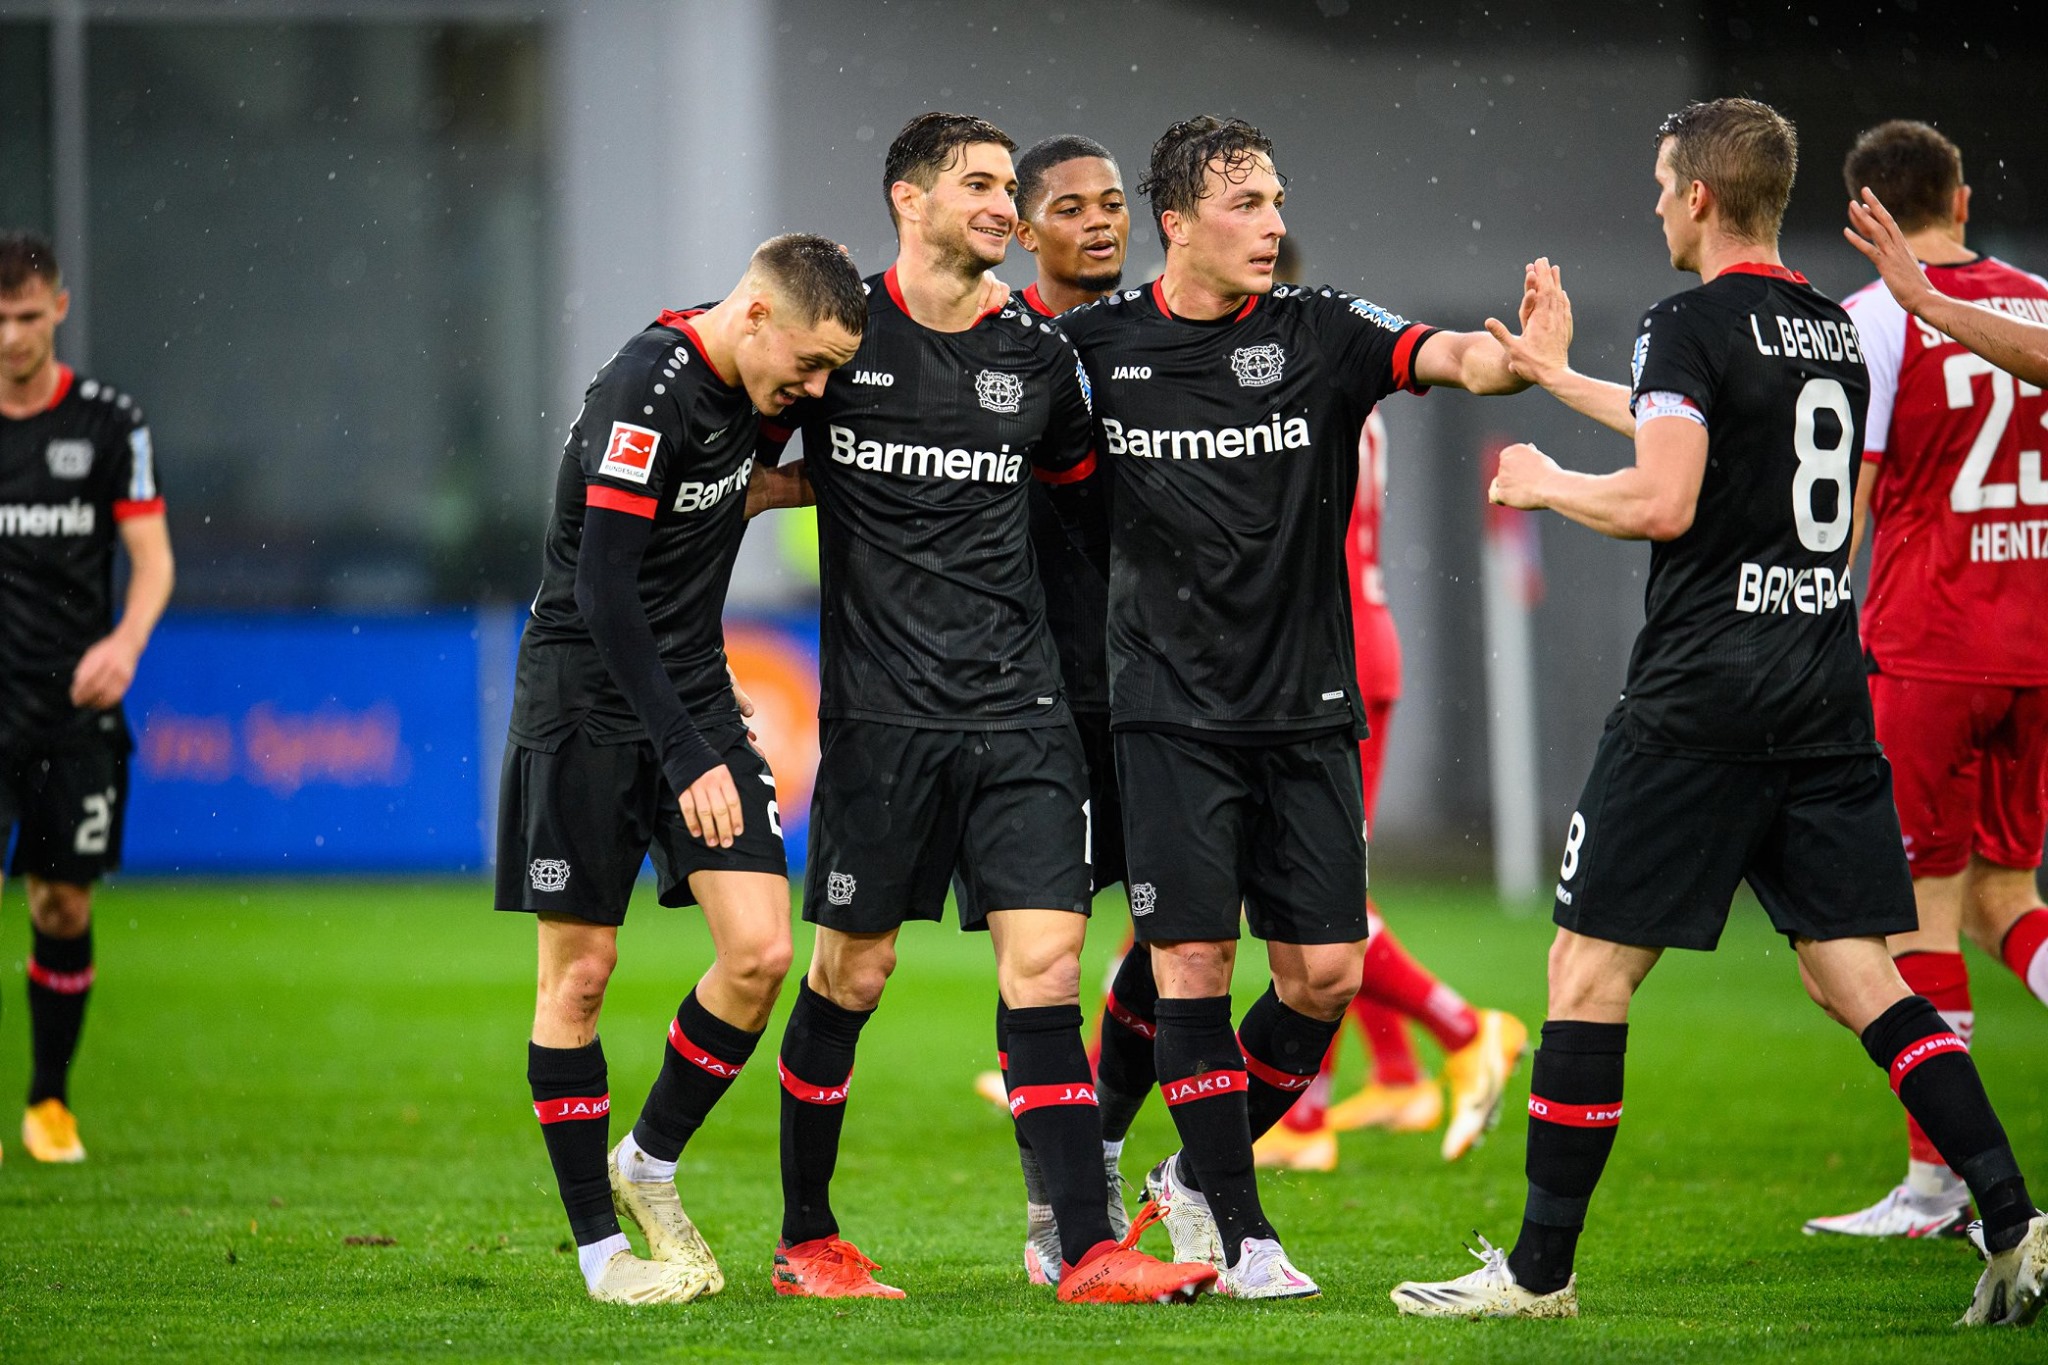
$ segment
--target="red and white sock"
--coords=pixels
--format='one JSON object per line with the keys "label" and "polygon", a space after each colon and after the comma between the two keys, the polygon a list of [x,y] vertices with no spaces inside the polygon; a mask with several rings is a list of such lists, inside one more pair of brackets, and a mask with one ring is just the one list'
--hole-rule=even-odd
{"label": "red and white sock", "polygon": [[2005,963],[2039,1001],[2048,1005],[2048,909],[2037,908],[2022,916],[2007,933],[2001,947],[2001,955]]}
{"label": "red and white sock", "polygon": [[1479,1025],[1476,1011],[1454,990],[1442,982],[1408,954],[1391,931],[1372,914],[1370,935],[1366,945],[1360,994],[1397,1011],[1427,1027],[1447,1053],[1467,1046],[1476,1037]]}
{"label": "red and white sock", "polygon": [[[1927,999],[1941,1015],[1943,1020],[1968,1045],[1973,1032],[1974,1016],[1969,989],[1967,966],[1961,953],[1910,952],[1899,957],[1896,964],[1909,989]],[[1909,1143],[1909,1183],[1922,1193],[1941,1193],[1933,1185],[1949,1188],[1960,1178],[1953,1175],[1927,1135],[1909,1113],[1906,1119]]]}

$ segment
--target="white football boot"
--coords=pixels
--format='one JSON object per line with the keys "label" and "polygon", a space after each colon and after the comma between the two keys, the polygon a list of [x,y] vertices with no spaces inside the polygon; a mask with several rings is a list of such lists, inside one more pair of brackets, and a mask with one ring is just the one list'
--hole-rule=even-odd
{"label": "white football boot", "polygon": [[675,1268],[690,1291],[682,1301],[721,1292],[726,1281],[709,1247],[681,1205],[673,1179],[637,1180],[619,1165],[619,1146],[608,1155],[607,1167],[615,1211],[637,1224],[646,1238],[652,1259]]}
{"label": "white football boot", "polygon": [[1217,1293],[1234,1298],[1273,1300],[1314,1298],[1320,1296],[1319,1285],[1293,1266],[1277,1239],[1246,1237],[1242,1243],[1237,1263],[1222,1270],[1216,1285]]}
{"label": "white football boot", "polygon": [[702,1279],[691,1274],[689,1268],[674,1262],[644,1259],[627,1250],[621,1250],[608,1260],[596,1280],[588,1285],[589,1297],[600,1302],[635,1305],[691,1302],[704,1292]]}
{"label": "white football boot", "polygon": [[1990,1255],[1984,1248],[1981,1223],[1972,1223],[1967,1231],[1971,1241],[1986,1258],[1986,1266],[1975,1289],[1971,1306],[1956,1325],[1961,1326],[2003,1325],[2024,1327],[2035,1320],[2048,1298],[2048,1215],[2035,1213],[2021,1242],[2005,1251]]}
{"label": "white football boot", "polygon": [[1177,1176],[1176,1169],[1179,1153],[1175,1153],[1154,1167],[1146,1177],[1145,1188],[1148,1198],[1157,1205],[1172,1242],[1173,1262],[1206,1264],[1223,1271],[1224,1255],[1218,1227],[1205,1196],[1200,1192],[1188,1189]]}
{"label": "white football boot", "polygon": [[1578,1314],[1575,1273],[1563,1288],[1547,1294],[1535,1294],[1517,1283],[1507,1263],[1507,1253],[1481,1238],[1479,1250],[1467,1249],[1482,1262],[1481,1268],[1461,1277],[1443,1282],[1404,1282],[1391,1291],[1390,1297],[1402,1315],[1444,1318],[1576,1318]]}
{"label": "white football boot", "polygon": [[1877,1238],[1962,1237],[1972,1217],[1968,1187],[1958,1183],[1952,1194],[1928,1195],[1915,1191],[1903,1182],[1871,1206],[1847,1214],[1809,1219],[1802,1227],[1807,1235],[1833,1234]]}

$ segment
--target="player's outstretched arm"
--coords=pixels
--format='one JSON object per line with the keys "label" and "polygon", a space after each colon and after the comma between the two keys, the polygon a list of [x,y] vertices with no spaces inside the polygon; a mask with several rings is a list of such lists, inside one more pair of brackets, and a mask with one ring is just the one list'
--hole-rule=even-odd
{"label": "player's outstretched arm", "polygon": [[131,573],[120,621],[112,632],[87,650],[74,671],[70,692],[73,705],[103,710],[118,704],[128,690],[147,644],[170,599],[174,581],[174,562],[165,515],[156,513],[126,518],[119,523],[120,536],[130,562]]}
{"label": "player's outstretched arm", "polygon": [[[1626,436],[1634,435],[1635,425],[1627,386],[1596,379],[1573,370],[1567,362],[1554,361],[1524,335],[1518,336],[1497,320],[1489,318],[1485,327],[1506,354],[1510,369],[1520,378],[1541,387],[1572,410]],[[1542,274],[1546,272],[1557,297],[1564,300],[1566,315],[1566,337],[1570,337],[1569,302],[1561,283],[1561,269],[1541,259],[1525,267],[1525,300],[1533,300]]]}
{"label": "player's outstretched arm", "polygon": [[1466,333],[1438,332],[1427,337],[1414,360],[1415,379],[1422,385],[1460,388],[1475,394],[1495,395],[1517,393],[1529,388],[1536,381],[1516,372],[1505,344],[1492,329],[1522,344],[1533,367],[1567,369],[1572,322],[1569,299],[1562,288],[1560,274],[1551,268],[1546,257],[1525,268],[1525,286],[1519,309],[1520,335],[1509,333],[1497,319],[1487,318],[1487,331]]}
{"label": "player's outstretched arm", "polygon": [[1886,286],[1901,307],[2006,372],[2033,384],[2048,385],[2048,326],[2012,316],[1940,293],[1934,286],[1914,256],[1894,218],[1867,186],[1848,208],[1851,226],[1844,229],[1844,237],[1877,268]]}
{"label": "player's outstretched arm", "polygon": [[1636,464],[1609,474],[1591,475],[1566,470],[1534,446],[1520,443],[1504,448],[1488,496],[1493,503],[1532,510],[1549,509],[1598,532],[1619,539],[1672,540],[1691,528],[1707,460],[1707,429],[1692,421],[1666,416],[1644,422],[1636,434]]}

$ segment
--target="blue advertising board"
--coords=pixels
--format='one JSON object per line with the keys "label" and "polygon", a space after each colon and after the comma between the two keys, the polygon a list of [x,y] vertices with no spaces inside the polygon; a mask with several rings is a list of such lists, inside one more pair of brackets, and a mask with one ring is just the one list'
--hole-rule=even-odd
{"label": "blue advertising board", "polygon": [[[126,705],[136,741],[123,866],[149,873],[481,872],[488,865],[521,611],[499,609],[391,617],[172,615],[156,631]],[[801,866],[816,753],[816,624],[804,616],[729,620],[728,644],[735,669],[756,700],[760,741],[778,775],[778,797],[792,866]]]}

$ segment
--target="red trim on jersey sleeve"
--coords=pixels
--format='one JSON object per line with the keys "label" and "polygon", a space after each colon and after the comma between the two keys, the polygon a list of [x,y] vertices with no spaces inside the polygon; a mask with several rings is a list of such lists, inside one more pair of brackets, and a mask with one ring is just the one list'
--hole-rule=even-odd
{"label": "red trim on jersey sleeve", "polygon": [[1744,262],[1724,267],[1719,274],[1742,274],[1763,276],[1800,284],[1807,284],[1808,280],[1804,275],[1783,266],[1754,262]]}
{"label": "red trim on jersey sleeve", "polygon": [[56,408],[67,397],[75,378],[75,373],[71,367],[60,362],[56,365],[57,383],[50,399],[41,411],[47,412]]}
{"label": "red trim on jersey sleeve", "polygon": [[1392,362],[1393,375],[1397,389],[1419,394],[1426,392],[1429,386],[1416,383],[1413,367],[1415,355],[1422,341],[1439,330],[1420,323],[1410,325],[1397,340]]}
{"label": "red trim on jersey sleeve", "polygon": [[1067,469],[1057,471],[1034,468],[1034,475],[1039,481],[1054,485],[1063,485],[1082,481],[1094,472],[1097,462],[1096,452],[1091,448],[1083,459]]}
{"label": "red trim on jersey sleeve", "polygon": [[159,497],[143,500],[117,500],[113,505],[113,514],[117,522],[122,522],[136,518],[155,515],[163,515],[165,511],[165,503],[163,497]]}
{"label": "red trim on jersey sleeve", "polygon": [[589,507],[615,511],[652,520],[657,515],[658,503],[655,498],[637,495],[605,485],[593,483],[586,485],[586,502]]}
{"label": "red trim on jersey sleeve", "polygon": [[1883,464],[1885,457],[1885,451],[1866,449],[1862,453],[1861,458],[1864,463],[1875,464]]}

